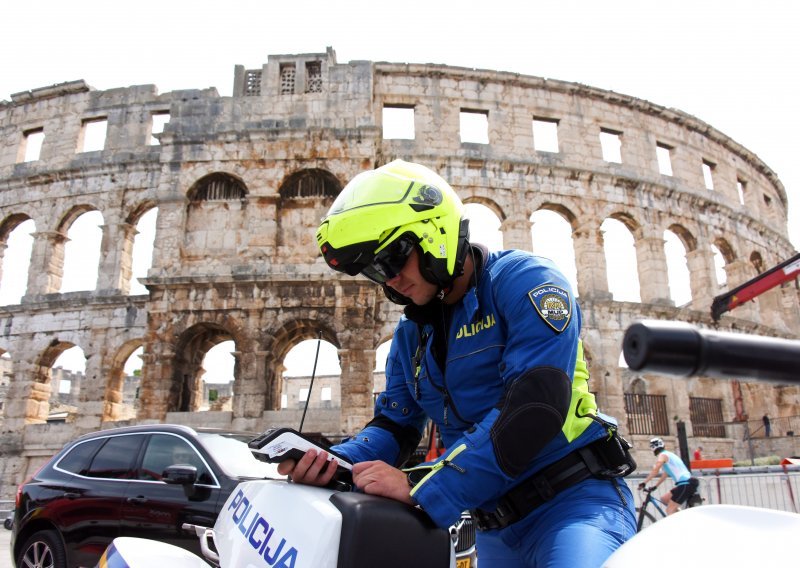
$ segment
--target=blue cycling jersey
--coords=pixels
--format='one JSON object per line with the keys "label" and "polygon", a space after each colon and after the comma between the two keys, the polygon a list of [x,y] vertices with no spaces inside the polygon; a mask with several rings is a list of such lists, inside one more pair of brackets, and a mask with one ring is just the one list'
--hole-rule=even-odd
{"label": "blue cycling jersey", "polygon": [[691,473],[685,465],[681,458],[672,452],[665,450],[658,454],[667,456],[668,460],[664,463],[662,467],[673,480],[677,484],[686,483],[691,477]]}

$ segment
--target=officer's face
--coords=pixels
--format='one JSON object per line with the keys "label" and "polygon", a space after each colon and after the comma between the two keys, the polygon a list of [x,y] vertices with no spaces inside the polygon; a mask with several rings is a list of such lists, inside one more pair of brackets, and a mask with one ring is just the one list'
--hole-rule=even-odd
{"label": "officer's face", "polygon": [[431,301],[435,296],[437,292],[437,287],[433,284],[424,279],[419,270],[419,262],[418,253],[415,248],[409,256],[403,268],[396,277],[386,281],[386,285],[390,287],[402,295],[411,299],[414,304],[419,305],[424,305]]}

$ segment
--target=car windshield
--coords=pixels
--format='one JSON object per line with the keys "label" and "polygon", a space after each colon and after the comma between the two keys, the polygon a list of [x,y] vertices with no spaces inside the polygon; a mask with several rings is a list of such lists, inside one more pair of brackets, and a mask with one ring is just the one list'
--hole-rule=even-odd
{"label": "car windshield", "polygon": [[214,457],[219,466],[231,477],[248,478],[286,478],[277,472],[277,465],[260,461],[255,458],[246,443],[252,438],[244,435],[226,435],[218,433],[207,433],[199,432],[198,437],[199,441]]}

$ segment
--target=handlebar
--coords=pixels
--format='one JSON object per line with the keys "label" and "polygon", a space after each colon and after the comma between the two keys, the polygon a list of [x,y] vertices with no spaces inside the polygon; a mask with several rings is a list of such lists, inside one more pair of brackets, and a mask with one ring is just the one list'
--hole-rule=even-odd
{"label": "handlebar", "polygon": [[673,321],[647,320],[631,325],[626,331],[623,341],[623,355],[630,369],[637,371],[671,374],[688,377],[701,376],[730,379],[750,378],[772,382],[800,384],[800,341],[778,338],[701,329],[688,323]]}

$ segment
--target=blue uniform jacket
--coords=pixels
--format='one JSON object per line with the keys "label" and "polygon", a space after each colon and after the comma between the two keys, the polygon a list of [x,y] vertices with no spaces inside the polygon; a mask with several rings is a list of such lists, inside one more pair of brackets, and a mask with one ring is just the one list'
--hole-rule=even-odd
{"label": "blue uniform jacket", "polygon": [[[494,510],[497,499],[525,478],[577,448],[605,435],[605,429],[588,418],[580,418],[575,414],[597,413],[594,398],[588,391],[588,377],[580,343],[581,317],[569,283],[551,261],[519,250],[488,253],[476,284],[455,307],[448,333],[445,373],[441,372],[431,353],[432,336],[427,338],[426,352],[417,370],[413,358],[420,344],[419,326],[403,316],[397,325],[386,366],[386,390],[377,398],[375,411],[401,426],[413,426],[421,432],[428,417],[438,424],[447,452],[435,462],[429,473],[413,489],[410,496],[443,528],[455,522],[463,510],[476,508]],[[525,371],[538,367],[556,367],[572,378],[572,402],[561,432],[550,439],[522,474],[511,478],[499,466],[489,433],[509,386]],[[400,447],[388,431],[373,424],[334,449],[355,462],[379,459],[394,464]],[[535,438],[536,431],[519,431],[517,436]],[[423,333],[431,333],[431,326],[426,326]]]}

